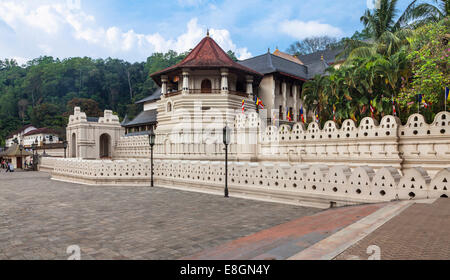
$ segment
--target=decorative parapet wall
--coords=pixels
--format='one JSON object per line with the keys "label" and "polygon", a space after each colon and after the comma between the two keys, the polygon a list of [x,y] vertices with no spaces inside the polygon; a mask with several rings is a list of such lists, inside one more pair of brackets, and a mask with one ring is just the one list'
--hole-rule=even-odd
{"label": "decorative parapet wall", "polygon": [[[431,179],[427,172],[421,167],[406,169],[403,176],[394,167],[382,167],[376,171],[370,167],[364,166],[352,169],[348,166],[306,165],[302,164],[230,162],[229,167],[229,182],[230,194],[234,196],[325,208],[330,206],[330,202],[337,206],[388,201],[398,199],[402,200],[432,198],[449,195],[450,168],[442,169]],[[47,166],[53,165],[52,178],[60,180],[95,185],[135,185],[148,186],[150,177],[150,160],[126,160],[109,161],[70,159],[51,159],[45,158],[42,163]],[[224,186],[224,164],[219,162],[180,160],[155,160],[155,185],[222,194]]]}
{"label": "decorative parapet wall", "polygon": [[358,128],[353,120],[345,120],[340,128],[332,121],[326,122],[322,130],[317,123],[310,123],[307,129],[299,122],[291,128],[285,125],[278,128],[273,126],[267,128],[262,139],[260,159],[267,160],[282,160],[292,162],[302,162],[310,164],[316,164],[323,163],[328,165],[345,164],[355,167],[362,165],[369,165],[376,168],[389,165],[401,170],[417,166],[422,166],[429,172],[434,174],[443,167],[450,167],[450,113],[446,112],[437,113],[433,124],[427,124],[421,114],[411,114],[406,124],[402,126],[399,119],[393,116],[384,116],[379,124],[375,119],[369,118],[362,119]]}
{"label": "decorative parapet wall", "polygon": [[[400,120],[390,115],[383,117],[379,124],[377,120],[370,118],[362,119],[358,127],[353,120],[345,120],[340,127],[332,121],[325,122],[323,129],[316,123],[310,123],[306,129],[304,123],[296,123],[291,127],[287,125],[265,127],[256,113],[238,114],[233,126],[232,141],[229,148],[230,160],[235,161],[275,162],[335,165],[347,165],[353,168],[366,165],[376,169],[386,166],[391,166],[401,171],[417,166],[421,166],[431,175],[436,174],[440,169],[450,167],[450,113],[442,112],[437,114],[432,124],[427,124],[421,114],[412,114],[405,125],[401,125]],[[172,135],[156,135],[155,158],[166,159],[177,159],[222,161],[224,157],[221,131],[210,132],[209,141],[193,141],[205,131],[178,131]],[[114,152],[114,158],[146,158],[150,156],[147,136],[136,136],[120,138]]]}

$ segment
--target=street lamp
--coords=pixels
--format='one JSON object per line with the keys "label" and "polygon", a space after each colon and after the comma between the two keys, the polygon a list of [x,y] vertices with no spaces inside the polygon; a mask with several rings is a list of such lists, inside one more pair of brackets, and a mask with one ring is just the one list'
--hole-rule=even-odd
{"label": "street lamp", "polygon": [[153,130],[154,129],[152,129],[149,134],[149,141],[151,153],[151,187],[154,187],[153,172],[153,147],[155,144],[155,134]]}
{"label": "street lamp", "polygon": [[36,171],[37,169],[37,139],[33,142],[32,146],[33,156],[33,171]]}
{"label": "street lamp", "polygon": [[23,170],[23,161],[22,152],[24,148],[24,147],[21,143],[19,146],[20,153],[21,167]]}
{"label": "street lamp", "polygon": [[229,128],[226,123],[225,126],[223,129],[223,142],[225,146],[225,182],[224,197],[227,198],[229,197],[228,184],[228,146],[230,143],[230,128]]}
{"label": "street lamp", "polygon": [[68,142],[67,141],[63,141],[64,153],[64,158],[66,158],[66,151],[68,144]]}

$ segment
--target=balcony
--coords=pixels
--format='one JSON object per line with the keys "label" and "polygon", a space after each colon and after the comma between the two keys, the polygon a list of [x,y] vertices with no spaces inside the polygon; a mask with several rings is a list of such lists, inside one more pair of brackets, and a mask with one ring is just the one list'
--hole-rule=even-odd
{"label": "balcony", "polygon": [[[220,94],[222,90],[218,89],[190,89],[186,92],[188,92],[188,94]],[[229,90],[228,93],[234,95],[242,97],[248,97],[248,94],[244,92],[234,91]],[[180,89],[179,91],[175,91],[169,92],[165,94],[166,97],[170,97],[178,95],[182,93],[182,92]]]}

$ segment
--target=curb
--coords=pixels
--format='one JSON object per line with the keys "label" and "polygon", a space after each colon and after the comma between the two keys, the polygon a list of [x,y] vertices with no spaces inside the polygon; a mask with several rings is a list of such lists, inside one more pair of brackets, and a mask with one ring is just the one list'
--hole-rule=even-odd
{"label": "curb", "polygon": [[331,260],[354,244],[362,239],[371,233],[391,219],[399,214],[404,210],[416,202],[411,201],[402,201],[391,203],[368,216],[352,224],[306,249],[288,258],[288,260]]}

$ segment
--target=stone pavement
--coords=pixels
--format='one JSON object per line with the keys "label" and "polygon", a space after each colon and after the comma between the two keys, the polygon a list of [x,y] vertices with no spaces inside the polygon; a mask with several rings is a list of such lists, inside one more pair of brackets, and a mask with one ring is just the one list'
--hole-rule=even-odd
{"label": "stone pavement", "polygon": [[367,205],[354,206],[331,209],[314,214],[314,215],[302,217],[280,225],[262,231],[195,254],[183,258],[192,260],[199,259],[227,259],[231,260],[238,259],[245,260],[252,259],[257,260],[274,259],[281,260],[286,259],[298,253],[338,231],[371,214],[386,205],[384,204],[369,204]]}
{"label": "stone pavement", "polygon": [[81,259],[177,259],[280,224],[300,217],[317,213],[318,209],[234,198],[226,199],[220,196],[160,188],[138,187],[123,187],[87,186],[50,180],[47,174],[38,172],[6,173],[0,172],[0,259],[67,259],[69,255],[66,250],[69,245],[78,245],[81,249]]}
{"label": "stone pavement", "polygon": [[431,204],[421,204],[417,203],[412,205],[367,236],[352,246],[336,257],[337,260],[356,259],[367,259],[369,255],[373,255],[376,251],[367,252],[369,246],[373,245],[378,246],[381,260],[428,260],[433,259],[446,260],[450,260],[450,200],[447,198],[441,198]]}

